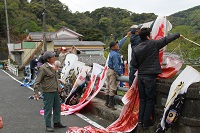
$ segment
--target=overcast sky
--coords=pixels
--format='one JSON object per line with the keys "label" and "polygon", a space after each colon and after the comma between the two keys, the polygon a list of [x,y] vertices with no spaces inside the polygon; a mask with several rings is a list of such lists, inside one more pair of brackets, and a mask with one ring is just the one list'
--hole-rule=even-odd
{"label": "overcast sky", "polygon": [[168,16],[179,11],[182,11],[198,5],[200,5],[200,0],[59,0],[63,3],[69,7],[69,8],[73,13],[77,11],[82,12],[89,11],[93,11],[98,8],[105,7],[113,7],[117,8],[118,7],[122,9],[126,9],[133,12],[138,13],[154,13],[157,15],[161,15]]}

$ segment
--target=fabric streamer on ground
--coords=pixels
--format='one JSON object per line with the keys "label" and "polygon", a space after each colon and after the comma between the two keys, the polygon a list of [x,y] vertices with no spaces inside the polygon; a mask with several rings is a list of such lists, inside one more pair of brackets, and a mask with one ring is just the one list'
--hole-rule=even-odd
{"label": "fabric streamer on ground", "polygon": [[122,101],[124,104],[124,105],[121,112],[119,117],[116,121],[106,128],[107,132],[129,132],[133,130],[137,125],[138,121],[139,105],[139,100],[138,85],[138,81],[137,77],[136,77],[133,83],[133,84],[126,94],[124,96],[122,99]]}
{"label": "fabric streamer on ground", "polygon": [[[78,104],[70,106],[71,105],[67,105],[63,104],[61,105],[62,109],[62,110],[61,114],[64,115],[68,115],[80,110],[88,104],[92,99],[93,98],[97,95],[103,85],[105,81],[106,76],[105,75],[107,71],[107,67],[105,67],[105,68],[95,63],[94,62],[93,69],[91,76],[90,81],[87,87],[85,92],[84,92],[83,96],[80,100]],[[93,88],[98,74],[100,74],[101,72],[101,75],[99,81],[97,82],[98,84],[96,86],[95,90],[94,90],[92,95],[91,96],[92,90]]]}

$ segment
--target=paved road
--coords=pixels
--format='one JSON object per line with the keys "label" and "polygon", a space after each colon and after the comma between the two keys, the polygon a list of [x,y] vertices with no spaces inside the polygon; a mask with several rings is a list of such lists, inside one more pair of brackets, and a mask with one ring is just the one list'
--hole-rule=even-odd
{"label": "paved road", "polygon": [[[0,133],[46,133],[45,128],[44,121],[43,117],[39,114],[40,109],[42,108],[43,104],[42,100],[37,101],[33,100],[28,100],[28,97],[33,94],[33,93],[34,92],[26,87],[21,87],[19,82],[16,81],[6,74],[4,71],[0,70],[0,116],[2,116],[4,124],[4,128],[0,129]],[[70,115],[68,116],[63,116],[62,115],[61,120],[63,124],[68,126],[68,127],[75,126],[82,127],[90,125],[90,124],[82,119],[76,115]],[[67,130],[67,128],[65,129],[60,129],[54,130],[58,133],[65,133]]]}

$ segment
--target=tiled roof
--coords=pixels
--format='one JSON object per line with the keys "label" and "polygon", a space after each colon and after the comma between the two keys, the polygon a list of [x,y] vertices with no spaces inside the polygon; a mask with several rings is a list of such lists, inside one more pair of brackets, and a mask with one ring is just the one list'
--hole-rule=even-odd
{"label": "tiled roof", "polygon": [[[44,33],[42,32],[30,32],[28,36],[30,36],[31,37],[33,41],[39,41],[43,40],[43,37]],[[48,32],[44,35],[46,36],[46,40],[48,41],[52,41],[55,37],[55,36],[53,32]]]}
{"label": "tiled roof", "polygon": [[78,56],[78,60],[81,62],[83,62],[87,65],[92,66],[93,63],[97,63],[103,66],[104,66],[106,62],[106,58],[104,56],[100,55],[91,55],[83,54],[79,54]]}
{"label": "tiled roof", "polygon": [[78,36],[84,36],[80,34],[64,26],[59,30],[56,32],[58,32],[63,29],[64,29]]}
{"label": "tiled roof", "polygon": [[90,46],[95,45],[104,46],[105,44],[99,41],[80,41],[66,40],[68,41],[64,40],[53,40],[54,46],[74,46],[72,45],[76,46],[79,45]]}
{"label": "tiled roof", "polygon": [[[79,36],[80,37],[84,36],[68,28],[63,26],[61,29],[56,32],[46,32],[46,40],[48,41],[52,41],[56,39],[65,40],[71,39],[73,40],[77,40]],[[30,39],[33,41],[41,41],[43,38],[44,33],[42,32],[30,32],[28,36],[32,38]],[[60,31],[61,33],[63,29],[64,30],[68,32],[70,34],[62,34],[62,33],[57,36],[57,35]]]}

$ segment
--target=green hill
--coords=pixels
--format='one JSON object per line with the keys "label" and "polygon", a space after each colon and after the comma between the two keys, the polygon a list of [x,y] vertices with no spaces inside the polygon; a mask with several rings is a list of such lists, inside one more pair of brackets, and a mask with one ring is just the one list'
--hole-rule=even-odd
{"label": "green hill", "polygon": [[[187,38],[199,44],[200,44],[200,16],[199,18],[200,10],[200,6],[198,6],[173,14],[170,16],[168,18],[173,25],[173,30],[170,32],[178,32],[185,36]],[[195,63],[199,64],[200,60],[200,47],[188,41],[183,40],[181,41],[173,42],[171,46],[170,44],[168,47],[168,51],[173,51],[180,43],[180,49],[175,50],[175,52],[181,55],[182,53],[183,58],[189,63]]]}
{"label": "green hill", "polygon": [[200,32],[200,16],[199,18],[200,10],[200,6],[196,6],[196,7],[191,8],[187,10],[183,11],[173,14],[170,17],[169,15],[169,19],[173,24],[175,26],[186,25],[191,27],[194,30]]}

